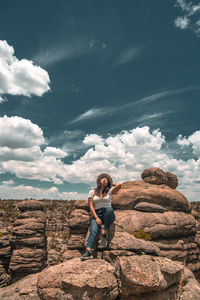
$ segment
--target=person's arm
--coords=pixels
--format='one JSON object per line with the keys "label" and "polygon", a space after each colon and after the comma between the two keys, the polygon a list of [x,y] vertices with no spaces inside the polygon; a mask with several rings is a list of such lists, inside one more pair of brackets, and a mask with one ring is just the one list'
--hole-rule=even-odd
{"label": "person's arm", "polygon": [[94,208],[94,205],[93,198],[91,197],[88,198],[88,203],[90,211],[92,215],[95,219],[98,225],[101,226],[102,224],[102,222],[100,218],[98,217]]}
{"label": "person's arm", "polygon": [[121,188],[121,184],[119,183],[114,183],[113,182],[112,187],[113,185],[112,194],[114,194]]}

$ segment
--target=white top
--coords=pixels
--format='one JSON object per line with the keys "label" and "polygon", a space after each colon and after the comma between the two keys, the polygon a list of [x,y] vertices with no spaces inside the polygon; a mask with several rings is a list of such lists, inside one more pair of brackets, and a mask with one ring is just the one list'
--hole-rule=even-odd
{"label": "white top", "polygon": [[94,205],[94,209],[96,210],[102,208],[111,207],[112,193],[112,191],[114,187],[111,187],[111,188],[106,195],[102,198],[98,197],[100,196],[94,195],[95,191],[94,190],[90,190],[88,196],[88,198],[93,198]]}

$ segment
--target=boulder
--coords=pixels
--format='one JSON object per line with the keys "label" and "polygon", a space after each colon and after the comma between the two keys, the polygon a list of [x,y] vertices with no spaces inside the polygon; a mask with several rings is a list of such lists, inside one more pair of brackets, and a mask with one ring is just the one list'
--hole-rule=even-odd
{"label": "boulder", "polygon": [[37,285],[38,273],[34,274],[32,274],[7,287],[3,288],[0,289],[0,299],[5,300],[41,300],[37,292]]}
{"label": "boulder", "polygon": [[145,202],[141,202],[135,205],[135,210],[137,210],[145,212],[164,212],[166,209],[163,207],[159,205],[151,203]]}
{"label": "boulder", "polygon": [[70,215],[68,220],[69,228],[73,231],[78,231],[80,233],[85,232],[86,234],[89,225],[90,223],[90,214],[86,211],[82,209],[77,209],[73,211],[72,211],[71,215]]}
{"label": "boulder", "polygon": [[83,210],[89,211],[88,200],[77,200],[76,202],[75,200],[74,206],[78,209],[85,209]]}
{"label": "boulder", "polygon": [[54,300],[58,299],[85,300],[101,300],[105,299],[109,300],[116,299],[118,295],[118,288],[117,279],[115,276],[115,270],[113,266],[105,261],[100,259],[96,259],[82,262],[79,258],[75,258],[55,266],[49,268],[40,273],[38,277],[38,281],[37,285],[39,294],[42,299]]}
{"label": "boulder", "polygon": [[121,188],[115,196],[113,197],[112,204],[115,209],[125,210],[130,209],[135,209],[135,207],[138,203],[143,202],[159,205],[167,210],[176,211],[183,211],[189,213],[191,209],[190,205],[188,201],[183,194],[178,191],[173,189],[168,186],[163,184],[159,185],[152,184],[142,181],[129,181],[122,184]]}
{"label": "boulder", "polygon": [[177,189],[176,188],[178,185],[178,179],[176,175],[170,172],[165,172],[165,173],[167,177],[167,185],[173,189]]}
{"label": "boulder", "polygon": [[149,183],[152,184],[158,184],[156,185],[162,184],[166,184],[168,183],[168,179],[165,172],[159,168],[153,167],[151,168],[147,168],[149,169],[144,170],[141,176],[144,181]]}
{"label": "boulder", "polygon": [[[139,299],[147,300],[155,300],[182,299],[186,300],[191,299],[196,300],[200,299],[200,286],[195,279],[193,274],[181,263],[177,262],[173,262],[167,258],[146,256],[147,255],[138,256],[119,257],[119,261],[122,287],[121,290],[121,300],[141,300]],[[190,285],[193,281],[193,287]]]}
{"label": "boulder", "polygon": [[69,240],[67,245],[68,247],[68,249],[73,249],[71,250],[79,249],[77,250],[85,248],[85,235],[81,234],[77,234],[75,235],[76,234],[72,235],[71,236]]}
{"label": "boulder", "polygon": [[19,202],[18,206],[19,210],[23,212],[26,211],[35,211],[39,210],[43,211],[44,209],[44,203],[42,201],[34,200],[25,200],[20,202]]}

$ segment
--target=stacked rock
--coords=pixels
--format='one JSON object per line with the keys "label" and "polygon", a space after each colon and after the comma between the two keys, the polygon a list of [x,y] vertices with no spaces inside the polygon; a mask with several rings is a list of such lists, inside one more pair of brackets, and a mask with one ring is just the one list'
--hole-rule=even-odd
{"label": "stacked rock", "polygon": [[68,222],[70,230],[70,237],[68,241],[68,249],[73,250],[80,250],[84,248],[85,248],[85,240],[88,229],[90,222],[90,215],[88,211],[88,208],[87,201],[81,200],[79,200],[75,202],[75,208],[71,213],[71,214],[68,219]]}
{"label": "stacked rock", "polygon": [[[109,257],[114,257],[126,254],[130,256],[129,252],[137,254],[139,253],[166,257],[175,260],[184,262],[191,271],[200,271],[200,255],[196,222],[195,218],[191,213],[191,208],[190,204],[183,194],[176,190],[179,181],[174,173],[166,172],[158,168],[151,168],[146,170],[142,174],[143,180],[137,181],[131,181],[123,183],[117,194],[113,197],[112,204],[115,210],[116,219],[114,225],[109,234],[109,239],[108,252],[105,251],[103,255]],[[71,231],[71,235],[68,244],[68,248],[74,251],[80,250],[84,248],[87,237],[86,233],[89,226],[90,216],[88,213],[87,201],[80,200],[76,202],[73,210],[68,220]]]}
{"label": "stacked rock", "polygon": [[8,272],[8,266],[11,253],[11,245],[9,239],[9,233],[8,231],[5,227],[3,220],[4,212],[3,208],[0,212],[0,287],[3,287],[9,285],[11,278]]}
{"label": "stacked rock", "polygon": [[[157,255],[184,262],[192,271],[196,271],[200,269],[200,265],[199,261],[200,255],[197,240],[196,220],[191,213],[191,208],[189,203],[182,193],[175,190],[178,183],[176,175],[162,170],[158,168],[151,168],[144,171],[142,175],[143,181],[135,181],[125,182],[117,194],[114,198],[112,203],[115,209],[117,209],[116,213],[115,230],[114,237],[110,243],[110,247],[117,250],[121,249],[132,250],[137,250],[138,243],[138,239],[143,242],[148,243],[148,249],[153,249],[157,248]],[[137,241],[134,240],[136,236]]]}
{"label": "stacked rock", "polygon": [[20,202],[18,206],[20,212],[17,218],[13,224],[12,237],[13,247],[14,249],[11,258],[9,268],[14,278],[18,279],[32,273],[39,272],[45,266],[46,254],[46,237],[45,232],[46,218],[44,212],[44,205],[41,201],[33,200],[25,200]]}

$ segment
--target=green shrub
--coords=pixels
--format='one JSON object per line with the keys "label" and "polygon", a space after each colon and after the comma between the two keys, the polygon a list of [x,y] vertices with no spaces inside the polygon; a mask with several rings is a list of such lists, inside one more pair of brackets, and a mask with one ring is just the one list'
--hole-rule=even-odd
{"label": "green shrub", "polygon": [[152,240],[152,235],[148,233],[147,233],[142,229],[137,230],[135,233],[134,231],[134,236],[139,239],[142,239],[148,241],[148,240]]}

